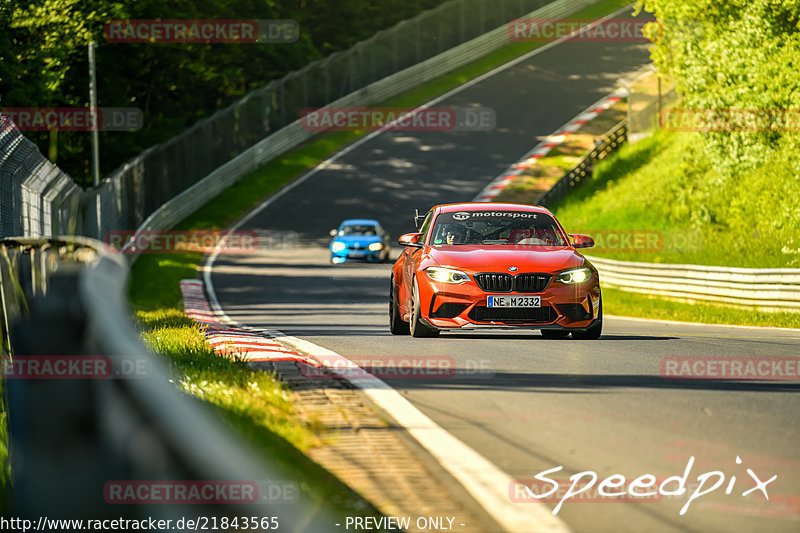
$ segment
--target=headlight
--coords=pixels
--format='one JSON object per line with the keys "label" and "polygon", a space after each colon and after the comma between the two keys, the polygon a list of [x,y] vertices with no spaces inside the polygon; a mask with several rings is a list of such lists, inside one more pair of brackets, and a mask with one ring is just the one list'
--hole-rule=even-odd
{"label": "headlight", "polygon": [[383,249],[383,243],[379,242],[374,242],[376,243],[371,243],[368,247],[369,251],[378,251]]}
{"label": "headlight", "polygon": [[437,267],[428,267],[425,271],[432,280],[445,283],[453,283],[455,284],[470,281],[469,276],[465,273],[457,270]]}
{"label": "headlight", "polygon": [[566,271],[561,273],[556,277],[556,281],[567,284],[577,284],[588,280],[591,276],[591,271],[587,268],[579,268]]}
{"label": "headlight", "polygon": [[347,247],[346,246],[343,242],[337,242],[339,241],[331,243],[330,247],[332,252],[338,252],[343,250]]}

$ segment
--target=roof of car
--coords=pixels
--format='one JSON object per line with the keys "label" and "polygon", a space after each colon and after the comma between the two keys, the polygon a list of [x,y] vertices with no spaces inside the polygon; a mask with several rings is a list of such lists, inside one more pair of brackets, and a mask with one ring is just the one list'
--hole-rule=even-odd
{"label": "roof of car", "polygon": [[441,212],[470,211],[503,210],[537,212],[551,214],[549,210],[541,206],[535,206],[524,204],[484,202],[474,202],[470,203],[445,204],[434,207],[439,208]]}
{"label": "roof of car", "polygon": [[372,219],[345,219],[340,225],[379,225],[379,221]]}

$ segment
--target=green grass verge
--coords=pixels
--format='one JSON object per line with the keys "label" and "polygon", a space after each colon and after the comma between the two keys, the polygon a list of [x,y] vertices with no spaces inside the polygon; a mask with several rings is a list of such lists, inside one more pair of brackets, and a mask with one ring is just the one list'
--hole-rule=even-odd
{"label": "green grass verge", "polygon": [[136,316],[144,329],[143,338],[148,347],[161,356],[172,369],[175,382],[181,390],[218,407],[222,411],[234,415],[226,418],[240,423],[233,425],[240,430],[246,430],[248,426],[265,427],[303,451],[319,443],[313,424],[300,422],[294,414],[289,392],[283,384],[270,373],[248,369],[245,360],[218,356],[205,340],[200,327],[180,310],[174,308],[167,311],[139,311]]}
{"label": "green grass verge", "polygon": [[678,321],[767,327],[800,328],[800,313],[780,312],[763,312],[710,304],[682,302],[604,287],[603,292],[603,301],[604,313],[611,315]]}
{"label": "green grass verge", "polygon": [[590,255],[623,260],[657,263],[691,264],[754,268],[800,268],[800,210],[796,201],[800,194],[800,178],[789,161],[775,161],[738,177],[721,176],[693,152],[702,141],[698,133],[660,132],[635,144],[624,146],[620,151],[598,164],[592,178],[553,207],[553,211],[568,231],[599,229],[657,230],[664,234],[663,249],[656,251],[601,252],[587,249]]}

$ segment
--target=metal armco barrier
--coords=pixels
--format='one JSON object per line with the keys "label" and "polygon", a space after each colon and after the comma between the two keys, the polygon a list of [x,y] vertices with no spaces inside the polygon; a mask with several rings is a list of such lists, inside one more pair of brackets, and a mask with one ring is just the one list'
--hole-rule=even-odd
{"label": "metal armco barrier", "polygon": [[539,198],[538,203],[544,206],[551,206],[565,197],[576,187],[591,177],[594,163],[603,159],[618,149],[627,140],[628,128],[627,121],[624,120],[611,129],[602,139],[600,143],[593,148],[549,190]]}
{"label": "metal armco barrier", "polygon": [[[107,253],[100,242],[79,238],[33,239],[17,238],[0,241],[0,276],[4,369],[10,360],[97,356],[109,361],[114,369],[122,363],[146,370],[145,375],[96,379],[26,379],[4,377],[12,469],[14,515],[36,521],[37,517],[83,519],[139,518],[174,519],[182,517],[279,517],[279,531],[325,532],[337,530],[334,524],[343,520],[331,502],[321,501],[299,488],[293,501],[221,502],[194,504],[151,501],[135,505],[108,504],[103,492],[107,482],[133,480],[237,480],[257,483],[263,494],[271,481],[292,479],[281,464],[265,464],[233,436],[209,409],[177,390],[163,364],[144,347],[125,304],[127,263],[119,255]],[[293,479],[300,488],[303,479]]]}
{"label": "metal armco barrier", "polygon": [[745,307],[768,311],[783,311],[800,312],[800,269],[754,269],[672,264],[654,264],[612,260],[587,255],[587,259],[597,268],[603,285],[627,291],[657,295],[684,300],[715,303]]}

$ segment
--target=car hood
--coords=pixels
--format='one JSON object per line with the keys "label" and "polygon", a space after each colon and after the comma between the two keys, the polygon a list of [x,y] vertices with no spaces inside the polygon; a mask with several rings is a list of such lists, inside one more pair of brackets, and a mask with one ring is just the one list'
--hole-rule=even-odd
{"label": "car hood", "polygon": [[554,272],[565,269],[582,266],[585,262],[584,258],[569,247],[538,246],[509,246],[505,245],[489,246],[478,246],[460,245],[430,248],[429,254],[432,259],[442,266],[489,272],[508,272],[508,267],[516,267],[520,273],[527,272]]}

